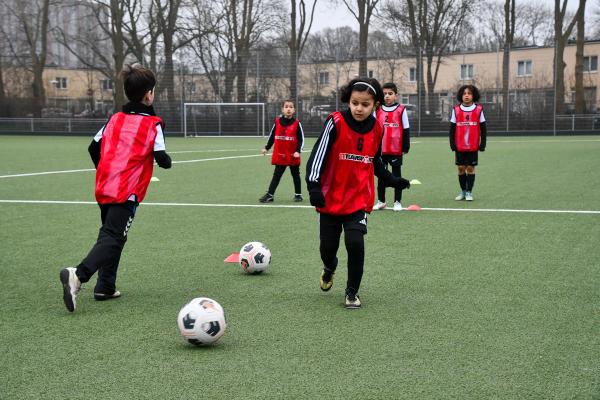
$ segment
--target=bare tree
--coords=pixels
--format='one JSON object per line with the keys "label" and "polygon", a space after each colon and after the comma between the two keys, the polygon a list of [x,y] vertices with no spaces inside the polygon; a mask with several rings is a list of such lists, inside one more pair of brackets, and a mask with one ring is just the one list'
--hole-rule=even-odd
{"label": "bare tree", "polygon": [[355,59],[355,56],[358,51],[358,33],[348,26],[333,28],[327,28],[309,36],[306,45],[306,50],[303,54],[303,59],[307,61],[334,60],[350,60]]}
{"label": "bare tree", "polygon": [[583,60],[584,54],[585,32],[585,10],[586,0],[579,0],[579,8],[576,16],[577,24],[576,56],[575,71],[575,113],[581,114],[586,112],[585,93],[583,78]]}
{"label": "bare tree", "polygon": [[554,71],[555,78],[556,110],[558,114],[564,113],[565,109],[564,97],[565,95],[564,70],[566,66],[564,59],[564,50],[568,40],[577,21],[577,16],[582,12],[581,7],[581,0],[575,16],[568,22],[566,28],[564,28],[567,11],[566,9],[568,0],[562,0],[562,5],[560,0],[555,0],[554,24],[555,40]]}
{"label": "bare tree", "polygon": [[[25,48],[28,54],[27,62],[21,56],[18,46],[22,43],[13,43],[11,40],[7,43],[12,54],[16,55],[16,60],[33,75],[33,80],[31,84],[33,103],[33,115],[39,118],[45,105],[46,96],[43,79],[43,72],[46,66],[48,52],[49,16],[50,7],[54,4],[47,0],[42,0],[26,1],[20,0],[12,1],[2,0],[0,4],[17,22],[18,35],[21,34],[24,39]],[[10,37],[7,33],[4,37]]]}
{"label": "bare tree", "polygon": [[367,59],[368,39],[369,27],[371,18],[380,0],[342,0],[347,8],[357,21],[359,25],[359,76],[367,76]]}
{"label": "bare tree", "polygon": [[317,0],[312,0],[312,5],[310,8],[310,15],[307,14],[306,8],[306,4],[304,0],[290,0],[290,21],[291,23],[289,39],[287,43],[290,50],[289,68],[290,78],[290,98],[297,100],[297,75],[298,73],[297,66],[311,29]]}
{"label": "bare tree", "polygon": [[[428,112],[434,112],[437,108],[434,95],[434,91],[442,58],[446,53],[456,47],[460,38],[459,36],[466,18],[471,14],[475,6],[474,2],[467,0],[407,0],[400,4],[394,1],[388,1],[383,10],[383,16],[394,23],[404,32],[404,39],[412,48],[417,59],[416,69],[419,88],[418,92],[422,97],[424,81],[426,84],[427,101],[426,106]],[[424,61],[427,66],[426,81],[423,77],[423,56],[425,57]]]}

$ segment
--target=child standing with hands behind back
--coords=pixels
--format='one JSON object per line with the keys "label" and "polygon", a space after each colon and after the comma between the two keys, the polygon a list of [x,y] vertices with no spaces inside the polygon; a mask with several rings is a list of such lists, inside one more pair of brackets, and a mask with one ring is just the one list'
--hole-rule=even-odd
{"label": "child standing with hands behind back", "polygon": [[478,165],[478,151],[485,151],[486,144],[487,128],[482,106],[477,103],[480,97],[478,89],[473,85],[464,85],[459,88],[457,95],[458,105],[454,106],[452,112],[450,120],[450,130],[449,137],[451,150],[455,152],[455,162],[458,168],[458,177],[461,191],[455,200],[473,201],[473,189],[475,181],[475,166]]}
{"label": "child standing with hands behind back", "polygon": [[122,295],[116,288],[117,271],[122,251],[138,205],[144,198],[152,175],[154,160],[161,168],[171,168],[172,161],[166,150],[161,118],[157,117],[152,106],[156,81],[154,73],[138,64],[125,66],[121,73],[125,93],[130,102],[123,106],[122,111],[112,115],[104,127],[97,133],[88,149],[96,168],[95,195],[101,211],[101,225],[96,243],[76,268],[71,267],[62,269],[59,275],[63,288],[63,299],[68,312],[74,312],[76,308],[76,299],[82,284],[89,281],[97,271],[98,275],[93,297],[97,300],[106,300],[118,298]]}
{"label": "child standing with hands behind back", "polygon": [[300,155],[304,142],[304,135],[302,126],[298,120],[294,118],[295,109],[294,102],[290,100],[284,100],[282,107],[282,113],[281,117],[277,118],[270,132],[267,143],[261,152],[264,156],[274,145],[271,163],[276,166],[267,193],[258,199],[262,203],[273,202],[275,192],[285,169],[289,166],[293,180],[295,192],[294,201],[300,203],[303,199],[301,193],[301,182],[299,168],[301,160]]}

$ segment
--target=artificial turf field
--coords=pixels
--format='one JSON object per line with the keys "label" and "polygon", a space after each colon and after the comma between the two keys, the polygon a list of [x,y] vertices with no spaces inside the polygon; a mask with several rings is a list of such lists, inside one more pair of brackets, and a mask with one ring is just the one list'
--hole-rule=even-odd
{"label": "artificial turf field", "polygon": [[[95,242],[100,212],[94,203],[92,171],[12,176],[22,174],[92,168],[87,151],[90,138],[0,136],[0,399],[588,399],[600,399],[600,137],[491,137],[480,160],[472,203],[454,201],[458,186],[452,154],[443,138],[415,138],[403,167],[403,176],[423,182],[404,193],[403,205],[419,204],[422,212],[373,212],[369,218],[364,279],[361,288],[362,310],[343,309],[346,253],[342,243],[339,268],[331,292],[319,291],[318,216],[308,203],[294,204],[291,176],[285,173],[272,206],[256,202],[266,189],[273,171],[268,157],[256,156],[266,140],[259,138],[170,138],[166,143],[175,163],[171,170],[154,169],[160,181],[151,183],[146,200],[138,210],[121,261],[117,286],[124,296],[111,302],[95,302],[92,295],[95,278],[83,288],[73,315],[64,308],[58,273],[63,266],[76,266]],[[199,295],[214,298],[226,309],[228,331],[214,347],[198,348],[185,344],[177,332],[176,317],[182,304]],[[264,241],[274,253],[270,271],[260,276],[245,275],[237,265],[223,263],[223,259],[249,241]],[[394,197],[388,188],[388,206]]]}

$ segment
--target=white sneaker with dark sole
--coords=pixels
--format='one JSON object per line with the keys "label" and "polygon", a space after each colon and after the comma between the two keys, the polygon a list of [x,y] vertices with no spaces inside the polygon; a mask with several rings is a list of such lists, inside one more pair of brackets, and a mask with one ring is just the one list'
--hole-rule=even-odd
{"label": "white sneaker with dark sole", "polygon": [[117,290],[112,294],[98,293],[95,292],[94,295],[95,300],[99,301],[103,301],[113,299],[118,298],[121,296],[121,292]]}
{"label": "white sneaker with dark sole", "polygon": [[81,287],[81,283],[79,279],[76,274],[76,268],[65,268],[60,271],[59,277],[63,287],[63,297],[64,303],[66,307],[69,312],[74,312],[76,308],[76,299]]}
{"label": "white sneaker with dark sole", "polygon": [[385,209],[387,205],[386,204],[385,202],[382,202],[378,200],[374,205],[373,208],[373,210],[381,210]]}
{"label": "white sneaker with dark sole", "polygon": [[359,296],[356,294],[347,294],[345,298],[345,308],[350,309],[357,309],[361,307],[361,302]]}

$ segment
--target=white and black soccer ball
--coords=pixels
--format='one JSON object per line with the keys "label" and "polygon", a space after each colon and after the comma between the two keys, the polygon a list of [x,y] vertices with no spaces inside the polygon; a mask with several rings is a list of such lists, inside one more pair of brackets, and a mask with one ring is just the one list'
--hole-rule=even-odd
{"label": "white and black soccer ball", "polygon": [[240,265],[245,272],[251,274],[259,274],[267,270],[271,261],[271,252],[266,245],[260,242],[248,242],[240,249],[239,260]]}
{"label": "white and black soccer ball", "polygon": [[184,339],[188,342],[197,346],[208,345],[214,343],[224,334],[226,327],[226,320],[224,311],[221,305],[213,299],[203,297],[193,299],[182,307],[178,315],[177,321],[179,330]]}

